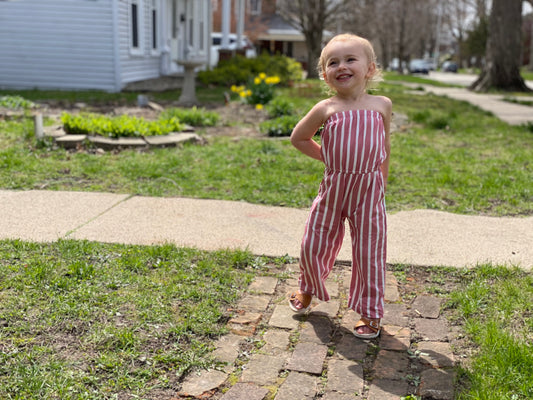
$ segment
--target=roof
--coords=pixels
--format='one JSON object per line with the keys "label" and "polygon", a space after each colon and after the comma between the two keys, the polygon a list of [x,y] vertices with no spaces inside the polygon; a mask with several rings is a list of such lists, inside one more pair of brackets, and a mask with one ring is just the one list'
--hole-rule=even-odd
{"label": "roof", "polygon": [[277,13],[275,14],[262,15],[262,23],[268,27],[267,31],[259,34],[257,38],[259,40],[290,41],[305,41],[305,38],[298,28],[297,28],[283,17]]}

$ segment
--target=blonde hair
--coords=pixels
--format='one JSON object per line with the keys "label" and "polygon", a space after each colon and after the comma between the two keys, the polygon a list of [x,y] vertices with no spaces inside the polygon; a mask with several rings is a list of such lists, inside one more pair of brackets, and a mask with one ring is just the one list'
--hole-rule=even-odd
{"label": "blonde hair", "polygon": [[329,44],[340,41],[352,41],[362,45],[365,53],[370,63],[375,63],[375,68],[373,74],[366,82],[365,89],[369,89],[377,86],[377,83],[382,81],[382,71],[377,63],[377,59],[372,44],[366,39],[357,35],[349,33],[345,33],[334,36],[324,47],[321,52],[318,62],[318,74],[321,79],[326,70],[326,50]]}

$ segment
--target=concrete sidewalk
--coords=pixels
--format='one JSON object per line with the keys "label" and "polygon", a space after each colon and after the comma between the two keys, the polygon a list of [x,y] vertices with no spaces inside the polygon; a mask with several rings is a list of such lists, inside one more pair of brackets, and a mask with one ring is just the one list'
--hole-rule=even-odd
{"label": "concrete sidewalk", "polygon": [[[501,94],[480,93],[471,91],[465,88],[476,80],[479,76],[471,74],[458,74],[432,71],[427,78],[440,82],[462,86],[464,87],[438,87],[430,85],[422,85],[426,92],[430,92],[435,94],[449,97],[457,100],[466,101],[492,113],[502,120],[512,125],[520,125],[529,123],[533,123],[533,108],[529,106],[504,101],[504,97],[510,97],[517,98],[517,96]],[[525,81],[528,87],[533,89],[533,81]],[[529,97],[524,98],[531,101],[533,98]]]}
{"label": "concrete sidewalk", "polygon": [[466,101],[484,110],[492,113],[505,122],[511,125],[520,125],[529,123],[533,123],[533,107],[509,102],[502,99],[506,96],[499,94],[476,93],[462,88],[448,87],[440,87],[424,85],[425,91],[439,95],[446,96],[457,100]]}
{"label": "concrete sidewalk", "polygon": [[[168,243],[208,250],[223,248],[235,248],[248,249],[256,255],[299,257],[299,249],[308,210],[256,205],[243,202],[181,198],[156,198],[104,193],[47,191],[0,191],[0,239],[17,239],[48,242],[63,238],[80,239],[103,242],[146,245]],[[501,218],[459,215],[429,210],[416,210],[389,214],[388,262],[418,265],[464,267],[486,262],[517,265],[530,270],[533,264],[533,218]],[[348,262],[351,258],[348,231],[338,260]]]}

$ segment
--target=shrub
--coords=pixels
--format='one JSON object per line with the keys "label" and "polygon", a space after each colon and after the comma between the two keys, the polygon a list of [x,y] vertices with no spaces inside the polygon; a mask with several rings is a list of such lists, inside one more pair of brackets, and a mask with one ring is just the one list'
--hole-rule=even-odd
{"label": "shrub", "polygon": [[220,117],[218,113],[211,111],[207,111],[203,108],[198,108],[195,106],[191,108],[171,108],[166,110],[161,113],[160,119],[169,119],[176,118],[180,121],[186,124],[194,126],[215,126],[217,123]]}
{"label": "shrub", "polygon": [[246,58],[242,56],[236,56],[228,60],[224,60],[220,61],[218,66],[212,70],[200,71],[197,76],[200,83],[207,85],[217,85],[221,86],[234,85],[242,85],[247,83],[260,73],[267,70],[271,75],[280,77],[280,84],[285,86],[297,81],[302,80],[303,71],[301,65],[295,59],[280,55],[271,56],[266,53],[264,53],[255,58]]}
{"label": "shrub", "polygon": [[92,113],[82,113],[75,115],[64,113],[61,118],[65,132],[69,134],[92,134],[114,138],[121,137],[130,137],[153,136],[164,135],[182,130],[184,125],[176,118],[161,119],[157,121],[148,121],[144,119],[125,115],[116,117],[105,116]]}
{"label": "shrub", "polygon": [[0,107],[11,109],[29,109],[35,107],[35,103],[31,102],[32,101],[27,100],[20,96],[14,96],[8,95],[10,96],[0,96]]}
{"label": "shrub", "polygon": [[299,122],[299,117],[294,115],[287,115],[265,121],[260,124],[260,131],[266,134],[271,137],[290,136],[295,126]]}
{"label": "shrub", "polygon": [[269,103],[266,109],[269,117],[273,118],[280,117],[286,115],[291,115],[295,114],[295,106],[290,100],[285,97],[276,97]]}

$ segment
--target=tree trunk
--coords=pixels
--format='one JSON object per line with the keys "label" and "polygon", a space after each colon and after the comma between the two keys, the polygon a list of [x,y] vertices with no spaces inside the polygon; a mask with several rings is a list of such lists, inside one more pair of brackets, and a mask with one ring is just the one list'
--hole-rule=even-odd
{"label": "tree trunk", "polygon": [[322,35],[318,35],[321,37],[314,40],[306,40],[307,48],[307,79],[313,79],[318,78],[318,60],[320,56],[321,50]]}
{"label": "tree trunk", "polygon": [[487,44],[485,64],[481,73],[477,80],[469,88],[475,91],[487,91],[491,89],[495,89],[509,91],[530,91],[520,74],[521,38],[521,24],[522,0],[493,0],[491,13],[489,23],[489,32]]}
{"label": "tree trunk", "polygon": [[300,5],[302,25],[308,51],[307,64],[307,78],[309,79],[318,77],[317,66],[318,59],[321,51],[326,14],[326,9],[327,5],[325,0],[315,0],[311,1],[300,1]]}

